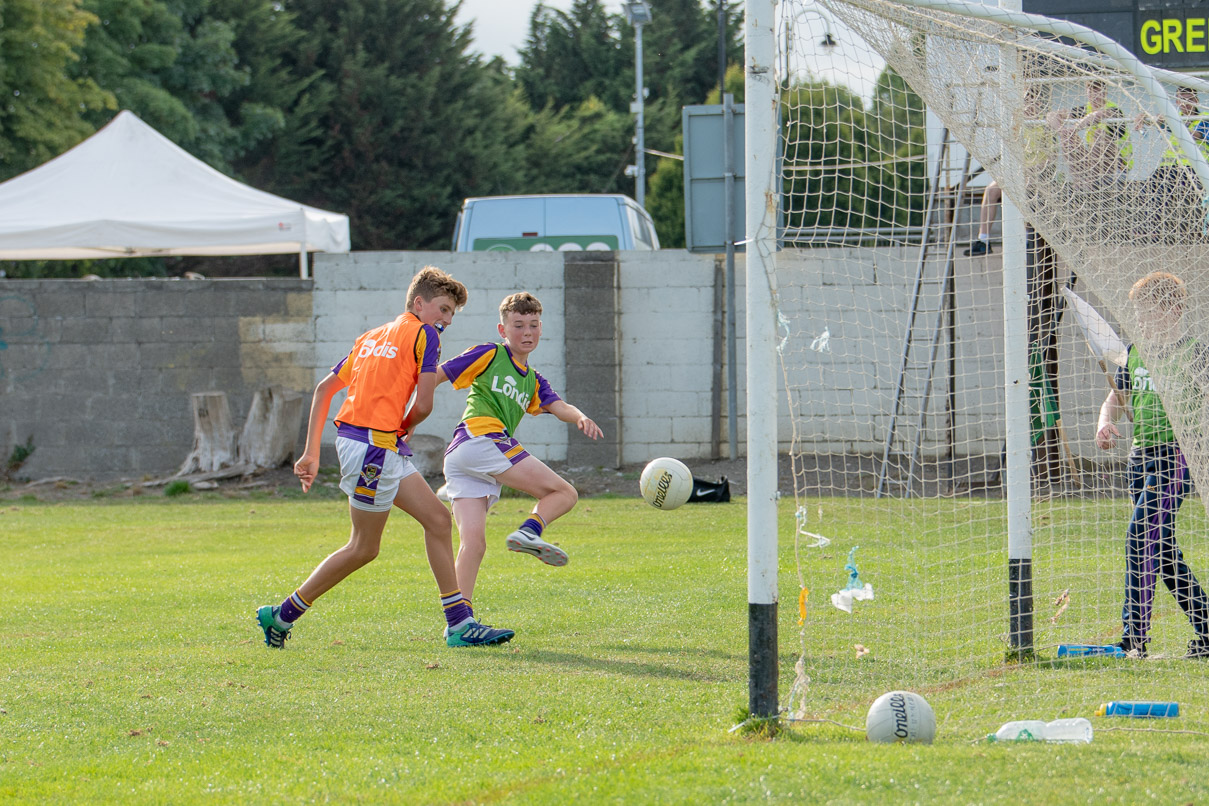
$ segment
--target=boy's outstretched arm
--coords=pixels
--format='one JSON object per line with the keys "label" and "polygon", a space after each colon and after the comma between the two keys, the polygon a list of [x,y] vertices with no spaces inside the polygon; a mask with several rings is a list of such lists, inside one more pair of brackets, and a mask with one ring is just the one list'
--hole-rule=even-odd
{"label": "boy's outstretched arm", "polygon": [[576,407],[562,400],[558,400],[542,408],[552,414],[561,421],[569,423],[576,424],[580,431],[594,440],[603,436],[602,431],[597,424]]}
{"label": "boy's outstretched arm", "polygon": [[1103,450],[1108,450],[1115,446],[1116,439],[1121,435],[1114,424],[1124,411],[1125,407],[1118,392],[1114,390],[1109,392],[1101,406],[1095,439],[1097,447]]}
{"label": "boy's outstretched arm", "polygon": [[438,376],[444,373],[438,372],[424,372],[420,374],[417,384],[413,402],[404,419],[402,428],[406,436],[410,436],[416,426],[429,416],[433,408],[434,392],[438,382]]}
{"label": "boy's outstretched arm", "polygon": [[308,423],[306,443],[303,454],[295,463],[294,472],[301,482],[303,493],[308,492],[317,474],[319,463],[319,455],[322,431],[326,423],[332,397],[347,384],[335,374],[331,373],[325,376],[317,385],[314,392]]}

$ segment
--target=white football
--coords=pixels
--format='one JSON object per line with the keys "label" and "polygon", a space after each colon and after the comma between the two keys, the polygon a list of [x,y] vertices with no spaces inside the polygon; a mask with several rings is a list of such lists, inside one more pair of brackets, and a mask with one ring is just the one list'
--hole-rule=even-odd
{"label": "white football", "polygon": [[866,720],[866,736],[869,741],[892,743],[914,742],[931,743],[936,733],[935,715],[931,707],[921,695],[907,691],[891,691],[877,698],[870,707]]}
{"label": "white football", "polygon": [[693,479],[691,471],[683,462],[673,458],[663,457],[652,460],[645,466],[640,478],[640,489],[645,502],[658,509],[665,510],[676,509],[687,502],[693,490]]}

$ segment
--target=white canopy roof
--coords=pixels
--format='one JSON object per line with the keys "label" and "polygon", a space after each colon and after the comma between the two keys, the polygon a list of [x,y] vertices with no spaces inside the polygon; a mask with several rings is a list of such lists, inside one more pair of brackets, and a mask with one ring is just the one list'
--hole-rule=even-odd
{"label": "white canopy roof", "polygon": [[237,255],[350,251],[349,219],[344,215],[310,207],[246,186],[226,176],[183,150],[128,111],[121,111],[110,123],[69,151],[35,169],[0,184],[0,259],[75,259],[175,255]]}

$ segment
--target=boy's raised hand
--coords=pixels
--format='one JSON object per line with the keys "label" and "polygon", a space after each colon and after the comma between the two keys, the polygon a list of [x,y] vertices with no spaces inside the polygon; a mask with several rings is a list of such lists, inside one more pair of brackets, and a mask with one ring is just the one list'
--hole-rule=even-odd
{"label": "boy's raised hand", "polygon": [[1111,423],[1106,423],[1097,433],[1095,439],[1096,444],[1100,449],[1105,450],[1113,448],[1116,443],[1116,439],[1121,435],[1115,425]]}
{"label": "boy's raised hand", "polygon": [[586,416],[582,416],[577,422],[577,426],[581,432],[594,440],[603,436],[603,432],[595,422]]}
{"label": "boy's raised hand", "polygon": [[318,457],[309,457],[305,455],[294,464],[294,473],[300,479],[303,492],[308,492],[317,474],[319,464]]}

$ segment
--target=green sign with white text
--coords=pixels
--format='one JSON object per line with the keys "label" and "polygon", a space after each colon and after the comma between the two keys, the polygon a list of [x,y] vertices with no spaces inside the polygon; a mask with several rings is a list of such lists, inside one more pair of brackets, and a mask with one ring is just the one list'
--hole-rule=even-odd
{"label": "green sign with white text", "polygon": [[593,235],[589,236],[551,236],[508,238],[476,238],[473,243],[473,251],[531,252],[550,251],[615,251],[619,249],[618,237],[614,235]]}

